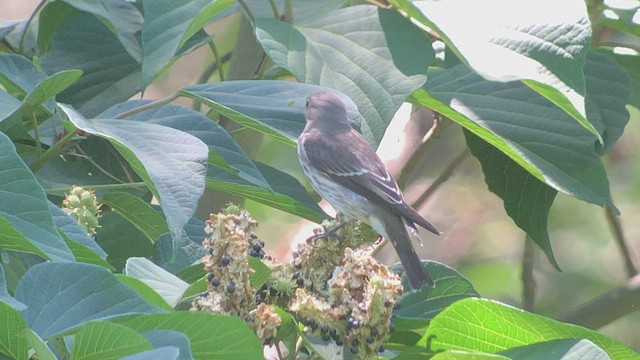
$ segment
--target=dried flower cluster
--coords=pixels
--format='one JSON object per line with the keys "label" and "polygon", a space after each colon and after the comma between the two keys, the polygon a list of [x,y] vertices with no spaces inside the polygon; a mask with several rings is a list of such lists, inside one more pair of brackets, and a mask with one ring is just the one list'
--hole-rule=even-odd
{"label": "dried flower cluster", "polygon": [[[224,212],[212,215],[206,223],[207,237],[202,244],[209,251],[203,258],[203,264],[209,279],[208,291],[193,302],[191,310],[203,310],[240,316],[251,326],[264,344],[271,344],[281,323],[280,316],[275,312],[274,304],[290,311],[305,328],[306,333],[316,335],[325,341],[333,341],[352,352],[357,359],[370,358],[383,349],[382,345],[387,338],[392,327],[392,310],[403,290],[399,277],[375,260],[364,250],[352,250],[369,243],[378,236],[367,226],[355,221],[346,223],[336,231],[331,231],[341,224],[340,219],[326,222],[304,243],[299,245],[290,264],[277,263],[264,254],[264,245],[255,234],[257,224],[246,211],[230,205]],[[253,271],[248,262],[249,255],[262,259],[272,271],[264,286],[253,290],[248,277]]]}
{"label": "dried flower cluster", "polygon": [[62,209],[69,215],[75,218],[78,223],[82,226],[88,235],[94,235],[99,225],[98,219],[100,216],[100,205],[97,200],[94,190],[89,190],[76,186],[72,186],[70,193],[65,196]]}
{"label": "dried flower cluster", "polygon": [[242,210],[235,206],[230,205],[222,212],[210,215],[210,219],[205,222],[205,231],[208,235],[202,243],[208,253],[202,258],[204,268],[207,273],[208,287],[206,292],[194,300],[191,310],[207,311],[235,315],[242,317],[250,324],[266,344],[275,336],[275,330],[279,324],[279,317],[271,306],[264,307],[257,309],[254,300],[254,291],[250,284],[249,278],[253,271],[248,262],[248,256],[264,258],[263,243],[255,236],[257,222],[251,218],[246,210]]}

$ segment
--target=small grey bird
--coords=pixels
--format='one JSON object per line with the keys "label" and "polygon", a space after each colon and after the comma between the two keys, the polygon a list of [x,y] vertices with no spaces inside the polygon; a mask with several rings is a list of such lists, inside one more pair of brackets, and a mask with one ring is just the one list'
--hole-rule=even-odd
{"label": "small grey bird", "polygon": [[308,97],[306,107],[306,125],[298,140],[298,156],[305,174],[315,190],[336,209],[348,217],[363,221],[392,243],[401,261],[412,287],[418,290],[425,282],[433,286],[433,282],[424,268],[411,243],[411,236],[419,237],[415,223],[435,234],[440,234],[434,227],[407,204],[395,180],[381,160],[359,132],[350,127],[344,104],[339,97],[329,92],[319,92]]}

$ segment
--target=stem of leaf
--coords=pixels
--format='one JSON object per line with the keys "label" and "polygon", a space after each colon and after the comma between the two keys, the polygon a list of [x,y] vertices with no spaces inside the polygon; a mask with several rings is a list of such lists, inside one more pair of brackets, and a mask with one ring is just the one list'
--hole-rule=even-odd
{"label": "stem of leaf", "polygon": [[278,20],[280,19],[280,15],[274,0],[269,0],[270,5],[275,19]]}
{"label": "stem of leaf", "polygon": [[522,261],[522,281],[523,285],[522,302],[523,309],[529,311],[533,311],[534,307],[536,292],[536,283],[533,274],[535,259],[535,253],[536,249],[535,244],[531,238],[527,235],[525,239]]}
{"label": "stem of leaf", "polygon": [[255,17],[248,6],[244,0],[238,0],[238,2],[241,6],[245,12],[247,16],[252,24],[255,23]]}
{"label": "stem of leaf", "polygon": [[153,101],[132,109],[125,112],[121,113],[114,118],[118,119],[123,119],[133,115],[153,108],[158,107],[171,102],[178,98],[180,95],[177,93],[175,93],[165,98]]}
{"label": "stem of leaf", "polygon": [[26,44],[26,40],[28,32],[29,29],[33,21],[37,15],[47,3],[47,0],[42,0],[37,6],[32,13],[25,24],[23,32],[22,32],[19,44],[19,52],[20,54],[24,54],[24,48]]}
{"label": "stem of leaf", "polygon": [[421,194],[419,198],[412,203],[412,207],[417,208],[421,207],[428,198],[447,180],[464,161],[467,157],[469,153],[468,147],[464,149],[450,164],[438,177],[425,192]]}
{"label": "stem of leaf", "polygon": [[34,112],[32,112],[31,115],[32,124],[34,132],[35,138],[35,142],[36,152],[40,157],[42,153],[42,151],[41,140],[39,132],[37,120],[36,116]]}
{"label": "stem of leaf", "polygon": [[209,46],[215,59],[216,68],[217,68],[220,80],[220,81],[224,81],[225,79],[222,59],[219,54],[218,50],[213,40],[213,39],[209,42]]}
{"label": "stem of leaf", "polygon": [[284,11],[285,21],[292,23],[293,21],[293,10],[292,1],[290,0],[285,0],[285,7]]}
{"label": "stem of leaf", "polygon": [[48,161],[57,155],[61,152],[63,147],[76,135],[76,131],[71,131],[55,143],[36,160],[31,166],[31,170],[34,174],[41,169]]}
{"label": "stem of leaf", "polygon": [[628,277],[630,278],[638,274],[638,272],[634,264],[632,259],[630,250],[624,235],[621,223],[619,218],[614,212],[612,208],[606,205],[605,209],[606,217],[612,231],[620,252],[623,258],[625,270]]}

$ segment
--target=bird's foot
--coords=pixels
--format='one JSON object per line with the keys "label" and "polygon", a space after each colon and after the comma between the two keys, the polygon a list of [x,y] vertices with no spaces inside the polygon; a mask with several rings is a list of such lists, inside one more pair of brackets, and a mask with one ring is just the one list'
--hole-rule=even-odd
{"label": "bird's foot", "polygon": [[325,231],[319,234],[312,236],[312,239],[315,240],[323,238],[334,238],[340,240],[338,241],[343,241],[343,239],[337,232],[342,228],[349,222],[345,221],[344,221],[339,224],[331,229],[327,230],[325,228]]}

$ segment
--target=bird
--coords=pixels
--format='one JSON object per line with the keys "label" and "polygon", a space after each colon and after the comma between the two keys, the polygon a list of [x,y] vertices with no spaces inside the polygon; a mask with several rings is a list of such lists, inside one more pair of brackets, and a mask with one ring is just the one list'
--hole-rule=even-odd
{"label": "bird", "polygon": [[347,218],[360,220],[368,224],[383,237],[391,242],[403,266],[412,289],[419,289],[426,283],[433,287],[434,283],[423,266],[411,242],[412,237],[421,240],[417,230],[416,224],[439,236],[439,231],[407,203],[396,181],[382,161],[361,134],[351,127],[344,104],[340,97],[331,92],[324,91],[311,94],[306,99],[305,126],[298,139],[297,151],[299,160],[305,175],[316,192]]}

